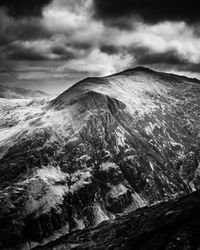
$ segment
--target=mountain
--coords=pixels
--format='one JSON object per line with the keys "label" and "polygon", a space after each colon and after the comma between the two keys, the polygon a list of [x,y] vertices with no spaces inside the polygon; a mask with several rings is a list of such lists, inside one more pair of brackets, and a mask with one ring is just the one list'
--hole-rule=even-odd
{"label": "mountain", "polygon": [[200,183],[199,145],[200,129],[200,80],[154,71],[140,67],[102,78],[88,78],[79,82],[50,102],[19,100],[1,100],[0,143],[0,248],[16,246],[20,249],[30,249],[38,245],[44,244],[62,235],[75,230],[97,225],[104,221],[108,221],[145,206],[151,206],[156,203],[178,198],[199,189]]}
{"label": "mountain", "polygon": [[70,250],[77,249],[86,250],[90,249],[95,250],[105,250],[109,249],[116,250],[118,249],[123,250],[130,250],[134,249],[141,250],[155,250],[159,249],[166,250],[180,250],[199,249],[200,245],[200,239],[198,234],[200,225],[200,192],[198,191],[179,200],[157,204],[151,207],[138,208],[136,211],[120,217],[113,221],[103,222],[98,226],[76,231],[66,235],[42,247],[36,247],[35,250],[50,250],[55,249]]}
{"label": "mountain", "polygon": [[12,87],[10,87],[0,84],[0,98],[16,99],[33,98],[43,97],[48,96],[48,94],[44,92],[36,90],[30,90],[22,88]]}

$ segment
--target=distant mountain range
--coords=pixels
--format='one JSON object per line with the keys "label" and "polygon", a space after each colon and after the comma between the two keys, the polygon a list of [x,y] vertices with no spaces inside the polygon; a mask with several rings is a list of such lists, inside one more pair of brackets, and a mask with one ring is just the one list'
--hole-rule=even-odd
{"label": "distant mountain range", "polygon": [[[20,249],[29,249],[53,240],[67,233],[97,225],[105,221],[110,221],[145,206],[151,206],[159,202],[167,202],[191,193],[199,189],[200,183],[200,80],[154,71],[140,67],[133,69],[127,70],[117,74],[100,78],[88,78],[79,82],[50,102],[46,101],[11,100],[5,99],[0,100],[0,226],[0,249],[16,246]],[[72,247],[62,249],[85,249]]]}
{"label": "distant mountain range", "polygon": [[32,98],[36,98],[46,96],[50,96],[46,93],[41,91],[35,90],[30,90],[22,88],[12,87],[10,87],[0,84],[0,98],[17,99]]}

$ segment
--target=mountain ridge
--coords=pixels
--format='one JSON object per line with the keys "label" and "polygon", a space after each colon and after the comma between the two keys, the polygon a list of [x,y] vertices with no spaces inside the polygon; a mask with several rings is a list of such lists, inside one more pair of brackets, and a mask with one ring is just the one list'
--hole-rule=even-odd
{"label": "mountain ridge", "polygon": [[179,75],[174,73],[166,72],[159,71],[146,67],[142,66],[138,66],[138,67],[127,69],[121,72],[117,73],[116,74],[116,75],[121,74],[128,72],[132,72],[137,71],[150,73],[163,74],[176,77],[178,78],[182,78],[187,80],[194,81],[200,83],[200,79],[189,77],[188,77],[184,75]]}
{"label": "mountain ridge", "polygon": [[[0,225],[8,224],[8,230],[0,226],[0,242],[17,245],[20,249],[25,246],[29,249],[47,242],[64,233],[97,225],[103,221],[110,220],[145,206],[180,197],[199,189],[200,185],[200,155],[199,151],[200,125],[200,85],[192,80],[166,77],[165,73],[148,74],[139,72],[110,76],[103,78],[89,78],[78,83],[50,102],[21,102],[15,103],[1,100],[2,113],[0,135],[0,149],[2,153],[0,157]],[[9,227],[13,235],[8,234]]]}

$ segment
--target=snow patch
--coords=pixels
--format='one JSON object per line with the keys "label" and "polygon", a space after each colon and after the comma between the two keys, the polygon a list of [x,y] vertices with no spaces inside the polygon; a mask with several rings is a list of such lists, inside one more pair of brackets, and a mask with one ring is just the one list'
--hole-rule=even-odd
{"label": "snow patch", "polygon": [[151,162],[149,162],[150,166],[153,172],[155,170],[154,167],[153,163]]}
{"label": "snow patch", "polygon": [[105,171],[109,171],[111,169],[118,169],[119,168],[115,163],[109,162],[104,162],[106,163],[102,163],[100,167],[101,170]]}
{"label": "snow patch", "polygon": [[147,205],[147,202],[140,197],[138,193],[133,193],[132,195],[134,203],[134,205],[138,207],[139,209],[139,207],[143,207]]}
{"label": "snow patch", "polygon": [[84,220],[76,218],[75,216],[74,219],[77,224],[77,228],[80,229],[80,230],[85,228]]}
{"label": "snow patch", "polygon": [[128,189],[122,184],[120,184],[118,185],[112,186],[110,192],[109,190],[109,195],[112,197],[116,197],[122,195],[126,193]]}
{"label": "snow patch", "polygon": [[71,182],[75,183],[70,187],[70,191],[73,192],[77,191],[80,188],[86,185],[91,183],[91,177],[92,177],[91,173],[91,169],[87,169],[89,170],[81,171],[79,170],[74,173],[71,177]]}
{"label": "snow patch", "polygon": [[118,145],[123,147],[125,145],[125,141],[126,139],[124,130],[120,127],[119,126],[116,130],[117,139],[117,143]]}
{"label": "snow patch", "polygon": [[45,167],[41,167],[43,168],[37,170],[36,176],[40,177],[42,179],[46,182],[54,183],[62,181],[65,181],[67,176],[68,176],[68,175],[62,172],[60,168],[61,167],[53,167],[49,165],[50,166]]}
{"label": "snow patch", "polygon": [[101,222],[109,220],[109,218],[103,211],[99,204],[95,204],[97,205],[94,205],[93,210],[94,215],[95,225],[102,223]]}
{"label": "snow patch", "polygon": [[156,123],[156,125],[151,122],[149,122],[147,127],[145,128],[145,132],[148,134],[152,134],[154,129],[157,125]]}

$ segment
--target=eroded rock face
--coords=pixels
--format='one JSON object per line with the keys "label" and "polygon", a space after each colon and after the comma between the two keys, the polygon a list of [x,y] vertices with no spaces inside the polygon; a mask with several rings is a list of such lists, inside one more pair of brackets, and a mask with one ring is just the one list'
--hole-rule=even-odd
{"label": "eroded rock face", "polygon": [[[83,228],[93,226],[144,206],[178,197],[198,189],[200,184],[199,158],[200,114],[200,83],[196,80],[139,68],[104,78],[88,78],[78,83],[51,102],[7,101],[1,101],[0,140],[0,235],[1,248],[11,245],[29,248],[53,239],[64,233]],[[12,230],[12,234],[7,233]]]}

